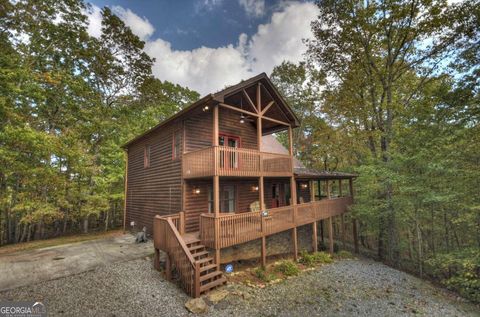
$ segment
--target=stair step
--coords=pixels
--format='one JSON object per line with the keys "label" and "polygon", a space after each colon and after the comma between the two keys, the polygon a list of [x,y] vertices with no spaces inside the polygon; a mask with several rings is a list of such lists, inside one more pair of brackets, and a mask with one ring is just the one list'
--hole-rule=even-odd
{"label": "stair step", "polygon": [[201,264],[205,264],[209,262],[213,262],[213,258],[211,257],[205,257],[207,258],[200,259],[195,262],[199,262]]}
{"label": "stair step", "polygon": [[225,282],[226,284],[226,279],[223,275],[222,277],[200,287],[200,293],[202,293],[216,287],[224,284]]}
{"label": "stair step", "polygon": [[195,251],[200,249],[204,249],[205,247],[205,246],[200,244],[198,245],[197,245],[189,247],[190,252]]}
{"label": "stair step", "polygon": [[190,246],[194,244],[200,243],[200,239],[191,239],[189,240],[184,240],[187,246]]}
{"label": "stair step", "polygon": [[221,275],[222,275],[222,272],[220,271],[215,271],[210,273],[209,273],[202,276],[200,276],[200,282],[204,282],[205,281]]}
{"label": "stair step", "polygon": [[201,267],[200,269],[200,273],[202,273],[208,271],[217,267],[217,265],[213,263],[213,264],[206,265]]}
{"label": "stair step", "polygon": [[205,255],[207,255],[210,253],[207,251],[200,251],[202,252],[194,253],[192,254],[195,259],[199,258]]}

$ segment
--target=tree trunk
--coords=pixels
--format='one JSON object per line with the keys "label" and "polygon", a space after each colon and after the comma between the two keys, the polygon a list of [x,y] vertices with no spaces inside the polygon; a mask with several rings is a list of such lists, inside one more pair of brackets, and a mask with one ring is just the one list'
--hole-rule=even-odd
{"label": "tree trunk", "polygon": [[83,231],[84,233],[88,233],[89,222],[88,217],[88,216],[84,218],[83,223]]}

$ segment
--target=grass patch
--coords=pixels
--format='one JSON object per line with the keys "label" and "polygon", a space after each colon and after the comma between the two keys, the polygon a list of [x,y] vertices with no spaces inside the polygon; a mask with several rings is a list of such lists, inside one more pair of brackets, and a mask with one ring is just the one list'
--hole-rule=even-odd
{"label": "grass patch", "polygon": [[354,258],[354,257],[351,252],[344,250],[342,250],[338,252],[335,256],[336,258],[343,259],[349,259]]}
{"label": "grass patch", "polygon": [[306,251],[302,251],[300,255],[301,256],[300,261],[303,265],[311,267],[316,266],[314,265],[319,264],[332,263],[333,261],[331,255],[325,252],[321,252],[309,253]]}
{"label": "grass patch", "polygon": [[8,245],[0,247],[0,255],[13,253],[15,252],[31,250],[36,249],[56,246],[60,245],[93,240],[110,237],[119,236],[123,234],[123,230],[113,230],[105,232],[99,232],[88,234],[81,234],[61,237],[43,240],[39,240],[21,243]]}

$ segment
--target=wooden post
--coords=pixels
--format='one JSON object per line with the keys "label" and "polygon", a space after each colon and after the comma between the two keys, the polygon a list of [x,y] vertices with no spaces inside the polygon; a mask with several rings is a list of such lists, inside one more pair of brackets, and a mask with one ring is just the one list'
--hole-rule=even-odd
{"label": "wooden post", "polygon": [[179,214],[179,233],[182,235],[186,234],[185,233],[185,212],[181,211]]}
{"label": "wooden post", "polygon": [[257,109],[258,113],[260,113],[262,112],[261,107],[261,87],[260,83],[258,83],[256,93]]}
{"label": "wooden post", "polygon": [[[329,245],[329,251],[332,255],[333,253],[333,224],[332,217],[329,217],[328,220],[328,227]],[[327,199],[331,199],[330,185],[330,181],[328,180],[326,180]]]}
{"label": "wooden post", "polygon": [[342,197],[342,180],[340,179],[338,180],[339,184],[339,197]]}
{"label": "wooden post", "polygon": [[[355,217],[352,217],[352,230],[354,243],[354,247],[355,253],[359,253],[359,245],[358,238],[357,225],[357,221]],[[352,203],[354,199],[353,183],[353,179],[351,177],[349,180],[349,187],[350,195],[352,199]]]}
{"label": "wooden post", "polygon": [[194,297],[196,298],[200,297],[200,273],[201,267],[199,262],[197,260],[195,263],[195,269],[194,288]]}
{"label": "wooden post", "polygon": [[215,248],[215,264],[217,264],[217,270],[220,270],[221,256],[221,249],[217,248],[216,250]]}
{"label": "wooden post", "polygon": [[124,186],[124,205],[123,224],[123,233],[127,232],[126,231],[126,222],[127,202],[127,198],[128,192],[127,188],[128,184],[128,150],[126,150],[124,155],[125,159],[125,167]]}
{"label": "wooden post", "polygon": [[312,223],[312,232],[313,230],[312,236],[313,252],[317,252],[318,250],[318,244],[317,227],[317,221],[316,221]]}
{"label": "wooden post", "polygon": [[262,176],[260,177],[259,178],[259,184],[258,182],[259,188],[259,202],[260,206],[259,206],[261,211],[263,211],[265,206],[264,201],[264,177]]}
{"label": "wooden post", "polygon": [[297,261],[298,261],[298,249],[297,232],[297,227],[294,227],[292,230],[293,249],[294,253],[294,260]]}
{"label": "wooden post", "polygon": [[344,213],[343,213],[340,215],[341,219],[341,227],[342,241],[343,249],[347,248],[346,247],[346,237],[345,228]]}
{"label": "wooden post", "polygon": [[166,279],[169,281],[171,281],[171,265],[170,256],[167,252],[166,255],[165,271]]}
{"label": "wooden post", "polygon": [[315,181],[311,180],[309,182],[310,197],[310,201],[313,202],[315,201],[314,183],[314,182]]}
{"label": "wooden post", "polygon": [[265,268],[266,266],[266,238],[264,234],[262,237],[261,255],[262,259],[262,267]]}
{"label": "wooden post", "polygon": [[153,261],[154,263],[154,267],[158,272],[160,269],[160,250],[156,248],[155,247],[155,252]]}
{"label": "wooden post", "polygon": [[328,226],[329,244],[329,251],[332,255],[334,250],[333,235],[333,230],[332,217],[329,217],[328,220]]}

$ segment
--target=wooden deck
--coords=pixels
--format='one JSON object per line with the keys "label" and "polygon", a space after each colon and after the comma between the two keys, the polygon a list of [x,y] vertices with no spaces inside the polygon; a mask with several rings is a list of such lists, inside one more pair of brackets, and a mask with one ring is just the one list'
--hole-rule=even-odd
{"label": "wooden deck", "polygon": [[292,158],[290,155],[262,152],[256,150],[221,146],[214,146],[184,154],[182,162],[182,173],[184,179],[217,176],[256,177],[264,176],[275,177],[292,177]]}
{"label": "wooden deck", "polygon": [[270,209],[263,212],[250,212],[234,214],[221,214],[217,218],[212,214],[202,214],[200,220],[200,239],[205,246],[212,248],[219,249],[243,243],[311,223],[338,215],[347,211],[347,207],[352,203],[352,197],[340,197],[342,198],[329,199],[296,205]]}

